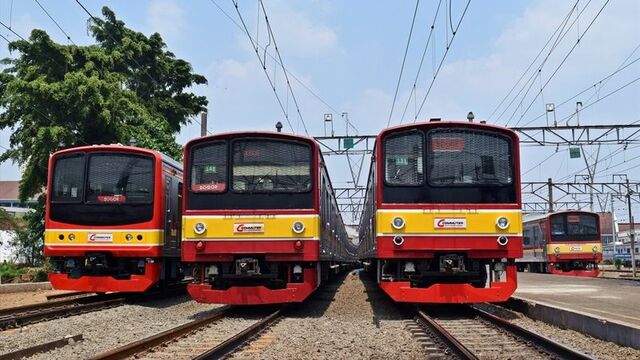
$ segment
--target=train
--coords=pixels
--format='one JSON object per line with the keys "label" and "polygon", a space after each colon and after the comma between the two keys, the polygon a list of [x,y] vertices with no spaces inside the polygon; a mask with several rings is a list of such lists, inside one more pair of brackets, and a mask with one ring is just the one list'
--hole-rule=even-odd
{"label": "train", "polygon": [[598,263],[602,261],[602,246],[599,214],[586,211],[567,210],[545,214],[532,214],[524,217],[523,241],[524,253],[523,258],[517,260],[519,270],[533,272],[591,277],[595,277],[599,275]]}
{"label": "train", "polygon": [[359,230],[360,243],[358,250],[358,258],[374,276],[380,288],[395,302],[428,303],[469,303],[507,301],[517,287],[516,259],[523,255],[519,147],[519,139],[516,133],[509,129],[480,122],[447,121],[432,119],[427,122],[416,123],[383,129],[376,138]]}
{"label": "train", "polygon": [[53,268],[48,277],[54,289],[104,293],[109,292],[144,292],[152,288],[161,287],[181,280],[186,272],[180,261],[181,249],[181,204],[183,173],[181,164],[157,151],[117,144],[76,147],[58,151],[51,155],[49,162],[44,245],[44,255],[50,258]]}
{"label": "train", "polygon": [[195,281],[186,287],[192,298],[201,303],[252,305],[302,302],[324,282],[355,260],[356,245],[349,239],[318,143],[312,138],[277,132],[230,132],[194,139],[185,144],[184,156],[185,170],[183,213],[182,259],[193,267]]}

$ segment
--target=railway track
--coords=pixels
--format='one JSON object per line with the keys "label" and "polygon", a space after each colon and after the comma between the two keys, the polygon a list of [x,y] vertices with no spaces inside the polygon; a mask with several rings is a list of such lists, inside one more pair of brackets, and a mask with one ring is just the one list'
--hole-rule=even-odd
{"label": "railway track", "polygon": [[154,291],[142,294],[124,294],[120,293],[96,294],[83,296],[80,292],[72,298],[66,298],[40,303],[0,309],[0,331],[8,329],[20,327],[39,322],[97,311],[123,305],[127,303],[153,300],[158,298],[176,296],[184,293],[186,288],[186,283],[176,285],[161,291]]}
{"label": "railway track", "polygon": [[0,330],[15,328],[47,320],[81,314],[122,305],[126,302],[127,298],[118,294],[110,294],[101,296],[95,295],[79,298],[48,302],[2,309],[0,309]]}
{"label": "railway track", "polygon": [[[90,360],[111,360],[129,358],[160,359],[194,359],[198,360],[207,359],[219,359],[231,353],[242,346],[279,320],[282,316],[282,309],[279,309],[257,319],[238,317],[230,317],[235,308],[225,306],[222,310],[206,317],[174,328],[110,351],[95,356]],[[224,321],[229,321],[222,331],[220,324]]]}
{"label": "railway track", "polygon": [[[540,359],[574,359],[585,360],[594,358],[558,343],[553,340],[520,327],[504,319],[474,307],[470,306],[462,308],[450,308],[443,312],[419,310],[415,321],[427,331],[427,336],[422,339],[418,337],[430,357],[453,357],[461,359],[500,359],[504,358],[529,360]],[[414,329],[409,330],[415,333]]]}

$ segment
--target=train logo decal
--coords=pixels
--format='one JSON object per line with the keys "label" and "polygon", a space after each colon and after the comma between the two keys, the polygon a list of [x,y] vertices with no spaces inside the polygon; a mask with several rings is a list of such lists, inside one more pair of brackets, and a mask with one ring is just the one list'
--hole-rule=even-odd
{"label": "train logo decal", "polygon": [[262,223],[234,223],[234,233],[238,234],[253,233],[263,233],[264,231],[264,224]]}
{"label": "train logo decal", "polygon": [[434,229],[466,229],[467,226],[467,222],[466,218],[434,218]]}
{"label": "train logo decal", "polygon": [[582,250],[582,246],[571,246],[570,250],[573,252],[581,252]]}
{"label": "train logo decal", "polygon": [[88,240],[91,242],[112,242],[113,240],[113,235],[110,233],[89,233],[88,236]]}

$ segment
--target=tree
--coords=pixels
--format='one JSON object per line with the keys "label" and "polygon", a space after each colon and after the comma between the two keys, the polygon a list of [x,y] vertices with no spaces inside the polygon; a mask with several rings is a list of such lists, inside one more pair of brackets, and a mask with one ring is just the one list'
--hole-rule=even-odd
{"label": "tree", "polygon": [[[168,51],[160,35],[155,33],[148,37],[125,26],[108,7],[102,9],[103,19],[91,19],[89,29],[97,44],[82,46],[56,44],[43,30],[33,30],[28,40],[9,42],[9,50],[18,54],[16,58],[3,59],[4,70],[0,74],[0,129],[11,128],[10,149],[0,155],[0,162],[10,160],[21,165],[23,170],[18,197],[23,201],[41,192],[46,185],[48,161],[50,154],[60,149],[91,144],[129,143],[131,137],[135,138],[139,146],[159,150],[177,159],[181,158],[181,146],[176,143],[175,134],[191,117],[206,109],[207,100],[188,91],[192,86],[206,83],[206,78],[193,72],[191,65]],[[44,196],[40,196],[37,210],[26,216],[26,228],[18,233],[18,244],[22,252],[42,246],[44,210]],[[21,254],[37,262],[38,258],[33,251]]]}
{"label": "tree", "polygon": [[206,98],[186,91],[192,86],[207,83],[203,76],[193,73],[191,65],[168,51],[160,35],[156,33],[148,37],[125,26],[106,6],[102,11],[105,19],[92,19],[89,28],[97,43],[89,46],[62,45],[55,43],[43,30],[33,30],[28,40],[13,41],[9,45],[9,50],[18,52],[20,57],[1,60],[6,67],[0,76],[0,129],[11,128],[10,149],[0,156],[0,161],[11,160],[23,166],[24,171],[20,185],[20,198],[24,200],[40,192],[46,183],[48,157],[51,153],[62,148],[99,143],[128,143],[131,137],[135,137],[139,146],[160,150],[176,158],[181,157],[181,148],[175,141],[174,135],[191,117],[204,110],[207,104]]}
{"label": "tree", "polygon": [[22,219],[24,225],[16,227],[16,235],[11,242],[11,245],[18,260],[32,266],[41,265],[44,259],[44,256],[42,251],[44,243],[44,227],[45,207],[46,195],[40,194],[33,211],[26,213]]}

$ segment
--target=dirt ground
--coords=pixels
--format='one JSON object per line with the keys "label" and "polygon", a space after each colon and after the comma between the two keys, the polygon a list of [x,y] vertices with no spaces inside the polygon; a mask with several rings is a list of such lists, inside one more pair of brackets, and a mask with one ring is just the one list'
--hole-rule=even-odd
{"label": "dirt ground", "polygon": [[68,291],[54,290],[38,290],[36,291],[21,292],[11,293],[0,293],[0,308],[6,308],[24,305],[39,303],[43,302],[47,302],[46,296],[54,294],[66,293]]}

